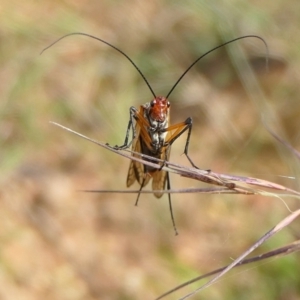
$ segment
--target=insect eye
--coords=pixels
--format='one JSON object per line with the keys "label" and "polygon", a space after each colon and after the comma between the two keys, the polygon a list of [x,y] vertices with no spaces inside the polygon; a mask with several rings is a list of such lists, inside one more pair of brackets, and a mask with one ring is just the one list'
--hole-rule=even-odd
{"label": "insect eye", "polygon": [[168,109],[170,106],[170,102],[168,100],[167,105]]}
{"label": "insect eye", "polygon": [[151,108],[152,107],[156,104],[156,100],[152,100],[150,103]]}

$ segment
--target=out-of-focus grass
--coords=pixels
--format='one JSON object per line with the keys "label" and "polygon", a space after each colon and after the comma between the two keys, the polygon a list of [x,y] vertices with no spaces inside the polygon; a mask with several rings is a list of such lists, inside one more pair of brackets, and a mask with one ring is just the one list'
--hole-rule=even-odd
{"label": "out-of-focus grass", "polygon": [[[295,187],[297,181],[285,180],[280,175],[298,176],[299,165],[286,150],[276,144],[260,123],[260,115],[296,148],[299,144],[299,19],[300,7],[297,1],[258,2],[232,1],[215,4],[202,1],[156,1],[152,2],[122,1],[105,1],[88,3],[53,1],[48,3],[29,1],[23,4],[4,0],[1,5],[0,58],[1,123],[0,130],[1,192],[0,233],[1,245],[0,294],[2,299],[152,299],[172,287],[194,276],[225,264],[238,255],[288,212],[280,200],[255,197],[180,195],[173,196],[175,218],[180,235],[174,238],[166,198],[158,200],[151,195],[143,195],[138,208],[133,207],[135,195],[93,195],[77,192],[81,189],[123,189],[129,163],[49,124],[51,119],[94,138],[114,144],[122,144],[128,117],[129,107],[149,101],[153,97],[136,71],[124,58],[107,46],[80,36],[69,37],[39,56],[42,49],[64,34],[79,31],[99,36],[125,51],[142,70],[157,94],[166,95],[174,83],[194,59],[218,44],[240,35],[257,34],[266,39],[270,49],[269,73],[265,72],[263,43],[253,39],[245,40],[211,54],[193,68],[171,95],[173,123],[191,116],[195,120],[189,153],[200,168],[259,177]],[[299,264],[296,254],[288,258],[275,260],[270,263],[237,271],[194,299],[299,299]],[[292,241],[298,233],[293,228],[286,230],[263,247],[262,251]],[[188,164],[182,153],[184,142],[183,138],[173,146],[171,160]],[[172,186],[177,188],[198,185],[193,182],[172,176]],[[287,200],[292,208],[299,204]]]}

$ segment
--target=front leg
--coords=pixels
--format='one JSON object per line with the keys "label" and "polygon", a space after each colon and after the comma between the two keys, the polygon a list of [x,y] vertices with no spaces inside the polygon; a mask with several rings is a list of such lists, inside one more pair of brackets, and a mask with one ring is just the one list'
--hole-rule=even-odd
{"label": "front leg", "polygon": [[[130,117],[127,128],[126,133],[125,139],[123,145],[119,146],[118,145],[112,146],[110,146],[107,142],[106,145],[114,149],[118,150],[122,150],[126,149],[130,147],[136,135],[136,131],[133,120],[136,119],[137,110],[134,106],[130,107]],[[132,130],[132,138],[130,142],[129,143],[129,138],[130,130]]]}
{"label": "front leg", "polygon": [[[184,153],[189,161],[193,167],[198,169],[198,168],[193,162],[188,153],[188,151],[190,139],[192,128],[192,119],[193,118],[189,117],[184,122],[176,124],[162,130],[162,132],[173,131],[174,129],[174,132],[166,142],[165,141],[164,147],[166,147],[166,156],[168,159],[171,146],[175,140],[181,136],[184,132],[188,130],[187,138],[184,150]],[[166,164],[164,163],[161,168]]]}
{"label": "front leg", "polygon": [[[185,146],[184,153],[189,161],[193,167],[199,169],[193,162],[189,155],[188,154],[188,150],[190,139],[192,128],[192,118],[190,117],[185,121],[187,124],[188,133],[186,142]],[[179,134],[181,135],[186,129],[185,129]]]}
{"label": "front leg", "polygon": [[[172,135],[166,143],[165,146],[167,146],[167,158],[169,155],[170,149],[173,142],[187,130],[189,130],[188,131],[184,152],[185,155],[191,164],[194,168],[199,169],[194,163],[190,157],[188,153],[189,145],[192,129],[192,119],[193,118],[189,117],[182,123],[176,124],[172,126],[167,128],[166,131],[171,130],[177,129]],[[207,170],[205,171],[209,172],[212,170]]]}

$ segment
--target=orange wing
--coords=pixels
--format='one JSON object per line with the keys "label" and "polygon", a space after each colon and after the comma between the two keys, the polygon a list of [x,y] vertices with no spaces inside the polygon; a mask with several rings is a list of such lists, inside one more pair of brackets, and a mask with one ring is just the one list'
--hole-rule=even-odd
{"label": "orange wing", "polygon": [[[130,187],[135,181],[136,180],[138,181],[140,185],[146,186],[151,178],[152,177],[144,173],[144,166],[142,163],[135,161],[131,160],[128,172],[127,179],[127,187]],[[140,136],[141,132],[141,127],[137,121],[135,128],[136,134],[136,135],[134,140],[132,144],[132,150],[136,152],[141,153],[142,149],[141,148]],[[132,154],[132,156],[136,157],[140,157],[138,155],[134,154]],[[140,109],[139,114],[141,111]]]}

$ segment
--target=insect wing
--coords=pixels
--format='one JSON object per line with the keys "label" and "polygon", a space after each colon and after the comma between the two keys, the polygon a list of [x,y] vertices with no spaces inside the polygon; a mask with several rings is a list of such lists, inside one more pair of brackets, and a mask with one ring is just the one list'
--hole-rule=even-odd
{"label": "insect wing", "polygon": [[[151,177],[144,172],[144,166],[142,163],[135,161],[131,160],[128,172],[127,179],[127,187],[130,187],[135,181],[136,180],[140,183],[138,184],[145,186],[149,181]],[[138,122],[137,122],[135,127],[135,131],[136,135],[133,141],[132,146],[132,150],[135,152],[141,153],[142,152],[141,141],[141,128]],[[132,153],[132,156],[140,158],[139,155]]]}
{"label": "insect wing", "polygon": [[[152,183],[152,189],[155,190],[163,190],[165,189],[165,185],[167,178],[167,171],[162,170],[160,171],[155,171],[152,175],[153,180]],[[155,192],[154,195],[158,198],[162,197],[163,193],[161,192]]]}

